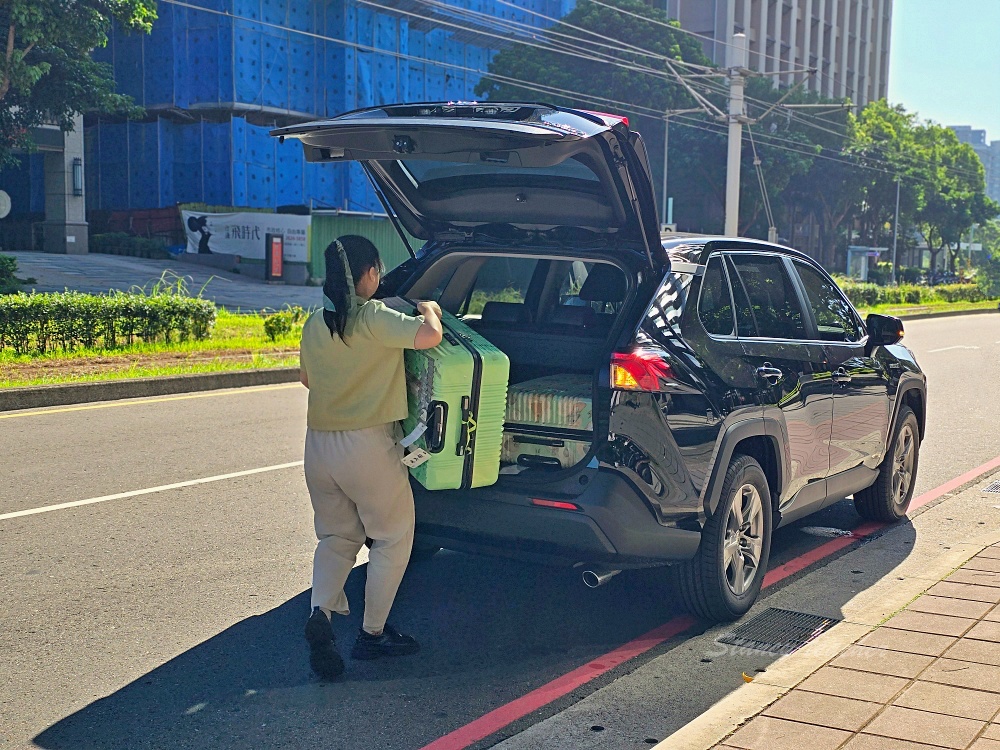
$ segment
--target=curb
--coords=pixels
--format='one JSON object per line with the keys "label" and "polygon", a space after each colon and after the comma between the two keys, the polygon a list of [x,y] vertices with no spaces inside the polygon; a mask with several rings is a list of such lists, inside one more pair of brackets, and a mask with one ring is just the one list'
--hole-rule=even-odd
{"label": "curb", "polygon": [[201,391],[299,382],[299,368],[291,367],[146,378],[0,389],[0,411],[33,409],[83,403],[158,396]]}

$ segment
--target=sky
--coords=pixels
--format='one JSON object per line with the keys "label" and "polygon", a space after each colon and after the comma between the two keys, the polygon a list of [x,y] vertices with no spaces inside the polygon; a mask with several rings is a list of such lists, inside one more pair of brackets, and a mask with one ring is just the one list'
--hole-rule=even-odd
{"label": "sky", "polygon": [[888,98],[891,103],[904,105],[908,110],[943,125],[968,125],[987,131],[987,140],[1000,140],[1000,0],[894,0],[891,32]]}

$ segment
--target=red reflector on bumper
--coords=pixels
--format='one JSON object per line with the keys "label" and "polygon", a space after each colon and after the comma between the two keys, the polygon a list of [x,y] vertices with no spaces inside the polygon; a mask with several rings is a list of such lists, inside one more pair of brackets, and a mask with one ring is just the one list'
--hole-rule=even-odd
{"label": "red reflector on bumper", "polygon": [[546,507],[558,509],[578,511],[583,509],[579,506],[570,502],[558,501],[535,498],[531,501],[533,505],[541,507]]}

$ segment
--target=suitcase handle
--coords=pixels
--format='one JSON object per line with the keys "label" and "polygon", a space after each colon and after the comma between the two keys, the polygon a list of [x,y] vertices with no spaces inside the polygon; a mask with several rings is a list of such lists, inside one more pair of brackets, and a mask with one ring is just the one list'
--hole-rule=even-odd
{"label": "suitcase handle", "polygon": [[439,401],[432,401],[429,405],[428,429],[425,438],[426,445],[428,452],[433,454],[440,453],[444,447],[444,439],[446,428],[448,407],[447,403]]}
{"label": "suitcase handle", "polygon": [[560,469],[562,468],[561,464],[558,459],[552,457],[548,457],[529,454],[520,454],[517,459],[517,464],[524,467],[529,468]]}

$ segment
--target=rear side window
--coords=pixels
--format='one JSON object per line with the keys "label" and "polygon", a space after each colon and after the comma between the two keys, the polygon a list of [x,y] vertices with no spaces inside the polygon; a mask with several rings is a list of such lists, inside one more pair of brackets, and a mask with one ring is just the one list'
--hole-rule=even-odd
{"label": "rear side window", "polygon": [[803,283],[817,326],[820,340],[836,342],[858,342],[862,336],[859,322],[844,297],[831,281],[809,265],[795,261],[795,267]]}
{"label": "rear side window", "polygon": [[715,256],[709,260],[703,277],[701,291],[698,306],[699,317],[708,334],[725,336],[733,334],[734,330],[733,303],[721,256]]}
{"label": "rear side window", "polygon": [[749,316],[745,310],[738,317],[743,319],[752,318],[757,333],[745,332],[741,323],[740,334],[765,338],[784,339],[807,339],[803,313],[790,278],[780,257],[744,254],[733,254],[731,260],[744,290],[746,302],[749,306]]}
{"label": "rear side window", "polygon": [[532,258],[491,257],[482,265],[460,311],[460,315],[477,316],[481,315],[487,303],[492,301],[515,304],[524,304],[528,289],[539,260]]}

